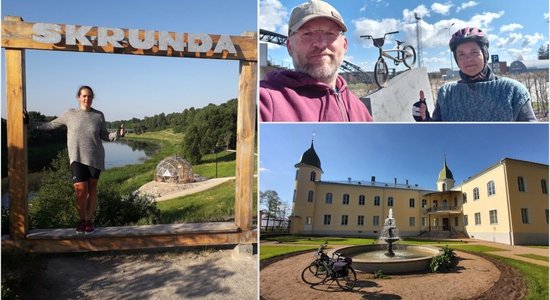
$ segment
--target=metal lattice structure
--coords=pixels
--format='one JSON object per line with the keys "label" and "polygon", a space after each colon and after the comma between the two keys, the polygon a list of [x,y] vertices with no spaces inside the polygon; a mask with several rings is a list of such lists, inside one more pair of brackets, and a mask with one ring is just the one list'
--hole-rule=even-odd
{"label": "metal lattice structure", "polygon": [[164,159],[156,166],[155,177],[155,181],[159,182],[174,183],[185,183],[194,182],[195,178],[193,173],[191,164],[184,159],[180,157],[176,156],[171,156]]}

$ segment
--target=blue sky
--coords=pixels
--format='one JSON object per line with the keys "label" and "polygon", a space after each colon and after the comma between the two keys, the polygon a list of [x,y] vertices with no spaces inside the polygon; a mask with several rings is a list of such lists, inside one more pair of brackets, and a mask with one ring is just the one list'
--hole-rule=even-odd
{"label": "blue sky", "polygon": [[452,171],[457,185],[464,180],[495,164],[504,157],[548,164],[548,124],[357,124],[264,124],[260,125],[260,191],[275,190],[284,201],[291,203],[294,185],[295,165],[310,146],[312,137],[314,132],[314,147],[320,159],[323,171],[322,180],[333,181],[345,181],[349,177],[358,181],[370,181],[371,176],[375,176],[377,181],[392,183],[396,177],[399,183],[404,183],[408,179],[410,185],[418,184],[422,188],[435,189],[437,179],[446,155],[448,168]]}
{"label": "blue sky", "polygon": [[[208,59],[173,58],[127,55],[44,51],[28,50],[26,54],[27,106],[29,110],[39,111],[47,115],[59,115],[70,107],[76,107],[75,93],[80,85],[91,85],[97,95],[93,106],[104,112],[108,121],[148,116],[160,113],[179,112],[188,107],[203,107],[211,103],[219,104],[238,96],[239,62]],[[245,31],[257,31],[257,0],[224,1],[208,0],[195,1],[185,0],[162,0],[156,1],[134,0],[115,1],[99,0],[90,1],[60,0],[2,0],[2,18],[7,15],[21,16],[25,21],[32,22],[79,25],[208,34],[240,35]],[[2,97],[2,117],[5,117],[6,101],[4,91]],[[5,77],[5,66],[2,58],[2,78]],[[5,83],[2,79],[2,90],[5,91]]]}
{"label": "blue sky", "polygon": [[[498,54],[500,61],[507,61],[508,65],[513,61],[521,57],[525,59],[536,59],[538,47],[548,43],[548,0],[515,1],[509,0],[482,0],[424,1],[373,0],[333,1],[329,2],[339,10],[348,28],[347,36],[349,44],[346,59],[368,71],[371,71],[378,56],[378,50],[372,46],[372,41],[358,38],[362,35],[370,34],[377,37],[391,31],[401,31],[394,38],[405,41],[417,48],[416,37],[416,25],[414,17],[415,11],[422,17],[421,26],[422,30],[423,62],[429,71],[436,71],[442,67],[451,68],[451,59],[448,47],[449,34],[467,26],[478,26],[488,33],[490,41],[490,54]],[[292,8],[306,0],[260,0],[259,27],[286,35],[288,30],[288,21]],[[270,46],[268,57],[276,64],[291,67],[292,63],[284,47]],[[386,40],[385,47],[395,47],[394,40]],[[456,64],[453,60],[454,69],[456,70]],[[452,25],[451,30],[447,29]]]}

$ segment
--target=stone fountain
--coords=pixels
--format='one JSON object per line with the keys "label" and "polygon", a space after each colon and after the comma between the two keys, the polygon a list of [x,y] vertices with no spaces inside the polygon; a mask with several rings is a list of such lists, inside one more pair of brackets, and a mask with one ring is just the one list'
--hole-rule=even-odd
{"label": "stone fountain", "polygon": [[443,252],[439,248],[427,246],[407,245],[400,244],[394,245],[394,243],[400,239],[398,231],[393,214],[393,210],[390,208],[378,241],[386,242],[377,244],[348,247],[335,250],[344,256],[348,256],[353,258],[352,266],[356,269],[366,272],[373,273],[377,271],[381,271],[385,274],[393,274],[417,272],[426,270],[429,266],[431,259]]}
{"label": "stone fountain", "polygon": [[394,257],[395,255],[393,248],[393,243],[399,240],[397,229],[397,227],[395,224],[395,220],[393,217],[393,211],[391,207],[389,210],[388,216],[385,220],[383,230],[381,234],[379,239],[383,241],[387,244],[387,252],[384,254],[389,257]]}

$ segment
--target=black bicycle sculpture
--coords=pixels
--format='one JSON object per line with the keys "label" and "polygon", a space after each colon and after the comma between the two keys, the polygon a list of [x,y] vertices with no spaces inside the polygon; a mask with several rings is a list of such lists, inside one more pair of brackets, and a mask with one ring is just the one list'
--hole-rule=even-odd
{"label": "black bicycle sculpture", "polygon": [[[385,41],[386,35],[396,34],[400,32],[398,31],[385,33],[383,37],[379,38],[374,38],[370,35],[362,35],[359,37],[373,40],[373,45],[379,49],[379,56],[374,69],[374,76],[376,84],[381,88],[385,87],[387,83],[389,75],[389,70],[384,58],[385,57],[392,59],[396,66],[403,62],[405,66],[410,70],[416,61],[416,50],[410,45],[404,45],[401,49],[400,47],[404,42],[397,40],[397,48],[388,50],[382,50]],[[396,52],[396,56],[389,55],[392,52]]]}

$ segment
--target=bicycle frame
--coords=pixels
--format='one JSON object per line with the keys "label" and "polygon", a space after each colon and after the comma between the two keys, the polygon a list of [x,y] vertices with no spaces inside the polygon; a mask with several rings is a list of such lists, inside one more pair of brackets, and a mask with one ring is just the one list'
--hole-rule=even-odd
{"label": "bicycle frame", "polygon": [[[411,69],[411,68],[416,60],[416,54],[414,49],[412,46],[404,44],[404,42],[396,40],[398,46],[394,49],[384,50],[383,46],[387,35],[396,34],[398,31],[385,33],[383,37],[379,38],[375,38],[370,35],[362,35],[359,37],[363,38],[372,39],[374,46],[378,48],[379,52],[379,56],[375,64],[374,73],[374,79],[377,85],[381,88],[385,87],[387,83],[389,75],[387,63],[385,62],[384,57],[392,60],[396,66],[403,62],[407,68]],[[393,53],[394,51],[396,54],[394,57]],[[404,47],[400,48],[401,44]]]}

